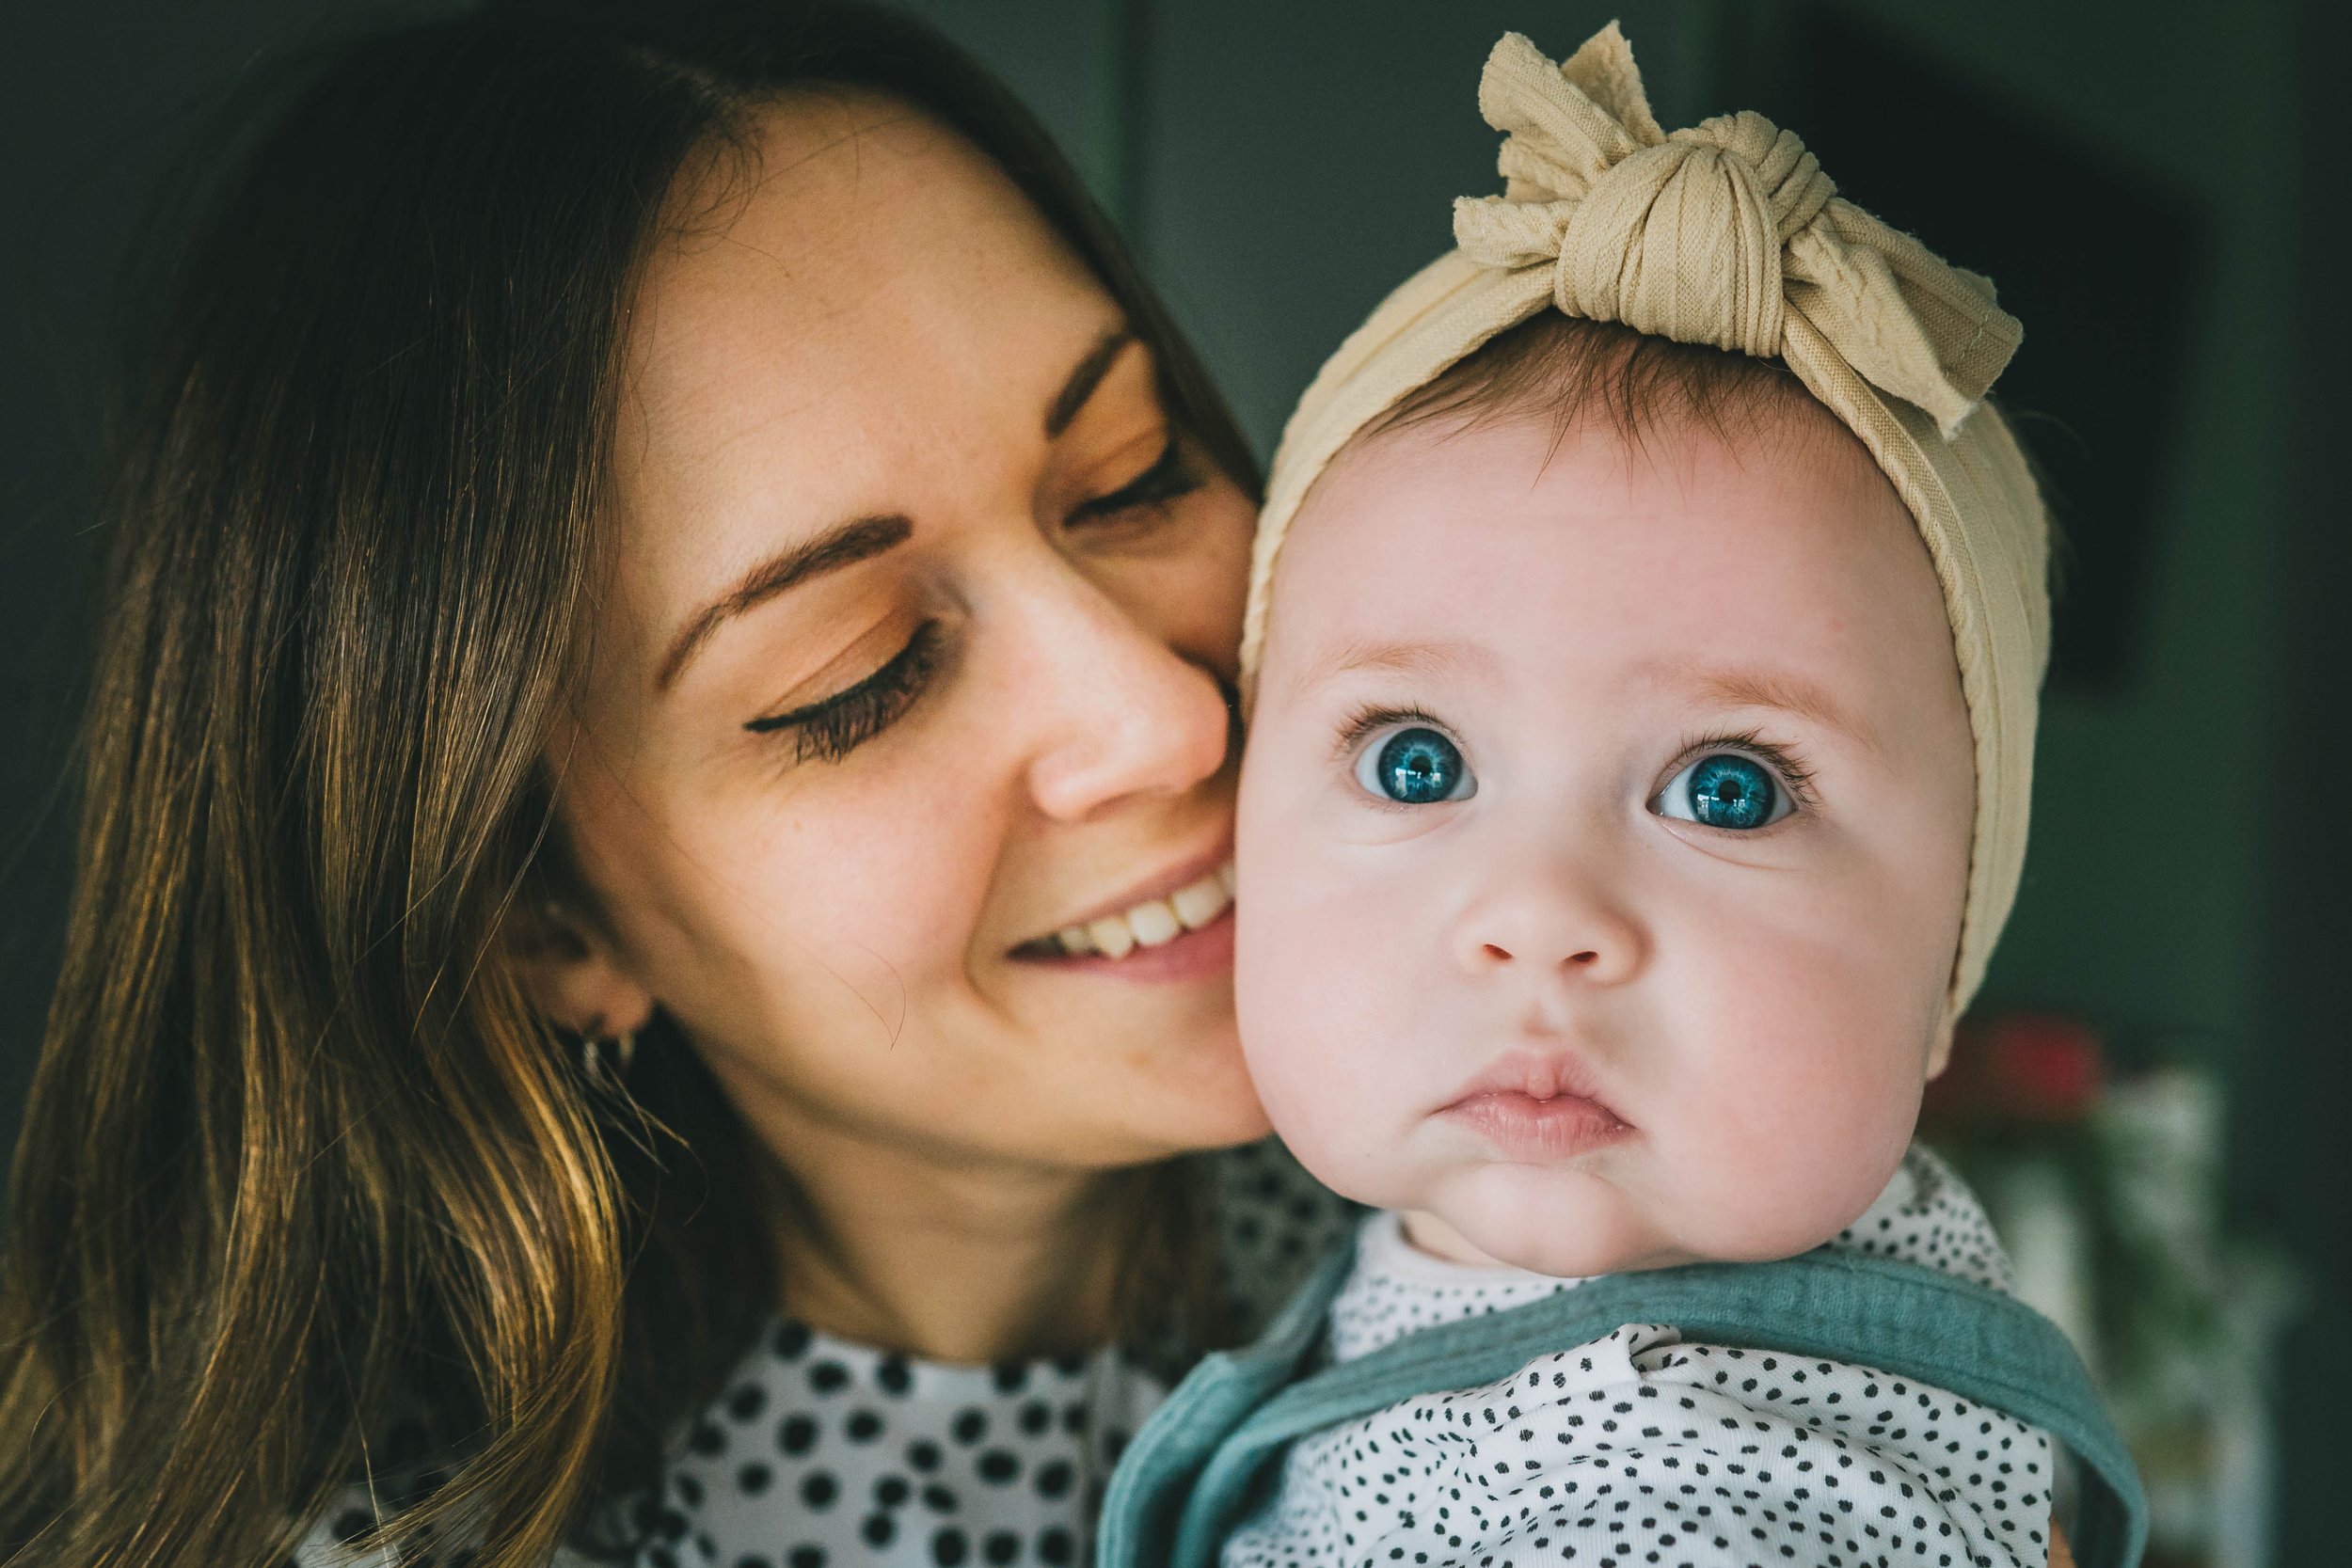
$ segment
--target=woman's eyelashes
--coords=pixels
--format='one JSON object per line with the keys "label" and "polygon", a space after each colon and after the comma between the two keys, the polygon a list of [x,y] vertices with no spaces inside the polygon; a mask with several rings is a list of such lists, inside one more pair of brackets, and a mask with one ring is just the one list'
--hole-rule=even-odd
{"label": "woman's eyelashes", "polygon": [[1206,480],[1185,451],[1180,436],[1171,429],[1161,453],[1144,471],[1120,488],[1076,505],[1070,514],[1066,523],[1074,527],[1105,520],[1177,499],[1200,488]]}
{"label": "woman's eyelashes", "polygon": [[1687,760],[1654,796],[1649,808],[1661,816],[1732,832],[1751,832],[1776,824],[1809,800],[1811,774],[1786,748],[1772,746],[1752,736],[1701,742],[1685,750]]}
{"label": "woman's eyelashes", "polygon": [[837,760],[896,721],[914,703],[934,674],[941,658],[942,632],[936,620],[920,624],[901,650],[868,676],[836,694],[786,712],[747,721],[742,728],[755,734],[789,734],[794,745],[793,761]]}
{"label": "woman's eyelashes", "polygon": [[[787,734],[793,738],[793,762],[838,760],[898,720],[921,694],[936,673],[944,641],[938,622],[924,622],[900,650],[866,678],[837,693],[789,711],[747,721],[742,727],[753,734]],[[1069,515],[1071,524],[1082,525],[1164,503],[1200,488],[1206,480],[1184,453],[1180,437],[1172,432],[1159,456],[1140,474],[1118,489],[1080,504]]]}
{"label": "woman's eyelashes", "polygon": [[1359,714],[1348,725],[1342,738],[1342,750],[1354,752],[1353,777],[1365,793],[1385,802],[1404,806],[1432,805],[1468,799],[1476,792],[1476,780],[1458,746],[1425,713],[1374,710]]}

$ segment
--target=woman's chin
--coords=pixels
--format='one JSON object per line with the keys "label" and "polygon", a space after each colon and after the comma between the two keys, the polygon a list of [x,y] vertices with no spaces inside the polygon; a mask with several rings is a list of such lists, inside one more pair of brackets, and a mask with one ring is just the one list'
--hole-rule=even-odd
{"label": "woman's chin", "polygon": [[1246,1144],[1266,1136],[1273,1129],[1245,1066],[1237,1042],[1232,1041],[1229,1025],[1227,1043],[1222,1051],[1204,1046],[1183,1060],[1158,1063],[1159,1071],[1140,1076],[1133,1090],[1127,1119],[1131,1132],[1149,1147],[1143,1158],[1160,1158]]}
{"label": "woman's chin", "polygon": [[1151,1054],[1136,1059],[1136,1071],[1121,1090],[1118,1119],[1135,1147],[1134,1161],[1145,1161],[1237,1146],[1263,1138],[1273,1128],[1248,1074],[1228,1017],[1215,1041],[1193,1035],[1194,1044],[1181,1054]]}
{"label": "woman's chin", "polygon": [[1197,1134],[1181,1146],[1186,1149],[1206,1149],[1229,1148],[1257,1141],[1273,1133],[1273,1126],[1255,1093],[1245,1080],[1236,1095],[1216,1109],[1216,1114],[1204,1117]]}

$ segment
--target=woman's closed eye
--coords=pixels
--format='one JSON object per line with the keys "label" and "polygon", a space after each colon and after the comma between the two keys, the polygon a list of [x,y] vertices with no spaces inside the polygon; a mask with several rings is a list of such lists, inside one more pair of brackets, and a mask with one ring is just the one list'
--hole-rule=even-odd
{"label": "woman's closed eye", "polygon": [[[836,761],[896,721],[919,697],[936,673],[943,650],[943,628],[934,621],[921,624],[899,651],[865,678],[831,696],[786,711],[747,721],[742,728],[756,735],[789,734],[793,742],[792,761]],[[1141,472],[1116,489],[1078,504],[1068,516],[1069,526],[1114,525],[1132,514],[1143,512],[1200,489],[1207,479],[1185,451],[1181,436],[1171,430],[1157,457]]]}
{"label": "woman's closed eye", "polygon": [[1166,503],[1200,489],[1207,478],[1186,451],[1180,435],[1171,430],[1160,453],[1145,470],[1117,489],[1076,505],[1068,515],[1067,525],[1079,527],[1120,519],[1127,515]]}
{"label": "woman's closed eye", "polygon": [[936,672],[940,660],[943,634],[938,621],[927,621],[918,626],[904,646],[871,674],[837,693],[789,711],[747,721],[742,728],[755,734],[788,734],[793,737],[793,761],[836,761],[898,719],[921,694]]}

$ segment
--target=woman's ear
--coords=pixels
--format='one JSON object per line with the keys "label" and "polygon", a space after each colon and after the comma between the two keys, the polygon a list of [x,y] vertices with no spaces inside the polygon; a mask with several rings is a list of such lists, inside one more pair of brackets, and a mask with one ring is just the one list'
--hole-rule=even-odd
{"label": "woman's ear", "polygon": [[551,1024],[591,1040],[635,1033],[649,1022],[655,1005],[653,997],[628,974],[610,939],[596,923],[563,902],[549,901],[531,906],[516,904],[508,914],[505,945],[527,996]]}

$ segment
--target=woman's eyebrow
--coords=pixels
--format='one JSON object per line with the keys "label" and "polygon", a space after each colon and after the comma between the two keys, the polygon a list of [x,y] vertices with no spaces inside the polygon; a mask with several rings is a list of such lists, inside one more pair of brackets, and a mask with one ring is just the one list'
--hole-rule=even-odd
{"label": "woman's eyebrow", "polygon": [[1049,440],[1062,436],[1089,400],[1125,347],[1136,341],[1133,330],[1123,325],[1108,330],[1073,368],[1044,415],[1043,431]]}
{"label": "woman's eyebrow", "polygon": [[[722,624],[806,579],[870,558],[898,546],[912,534],[913,521],[901,515],[883,515],[851,519],[802,545],[790,546],[752,567],[728,592],[689,618],[658,666],[653,686],[658,693],[673,686],[688,662]],[[1122,325],[1107,330],[1073,368],[1044,414],[1042,430],[1050,440],[1065,433],[1125,348],[1136,341],[1132,328]]]}
{"label": "woman's eyebrow", "polygon": [[877,556],[905,541],[913,531],[913,522],[901,514],[860,517],[843,523],[808,541],[786,548],[751,567],[729,591],[689,618],[658,666],[654,683],[657,692],[671,687],[693,655],[726,620],[748,610],[804,580]]}

